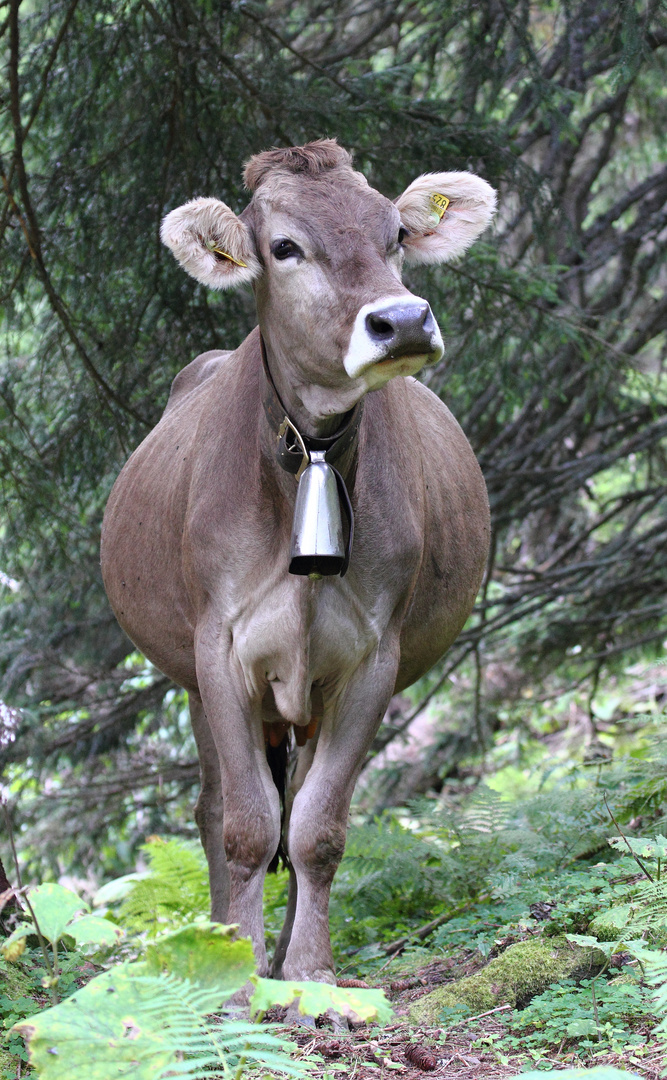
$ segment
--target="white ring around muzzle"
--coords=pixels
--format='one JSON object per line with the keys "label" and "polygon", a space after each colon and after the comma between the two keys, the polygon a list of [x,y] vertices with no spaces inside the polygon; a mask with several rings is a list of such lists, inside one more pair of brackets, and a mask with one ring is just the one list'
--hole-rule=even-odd
{"label": "white ring around muzzle", "polygon": [[[423,299],[412,294],[401,296],[391,296],[381,297],[361,307],[355,319],[347,352],[344,358],[344,367],[350,378],[357,378],[374,365],[387,358],[387,343],[373,339],[368,331],[367,320],[368,316],[385,307],[409,307],[417,303],[426,303]],[[429,351],[423,355],[423,360],[415,370],[417,370],[429,361],[436,364],[444,354],[444,343],[437,323],[433,317],[434,330],[431,335]]]}

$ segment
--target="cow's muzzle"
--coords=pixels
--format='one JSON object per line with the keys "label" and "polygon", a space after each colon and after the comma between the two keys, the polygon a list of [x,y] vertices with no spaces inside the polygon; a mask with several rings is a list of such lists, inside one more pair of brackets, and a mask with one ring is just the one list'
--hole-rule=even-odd
{"label": "cow's muzzle", "polygon": [[423,355],[431,352],[436,325],[429,305],[425,300],[412,304],[393,305],[375,309],[366,315],[365,322],[367,333],[371,341],[382,347],[385,353],[382,360],[390,360],[409,355]]}
{"label": "cow's muzzle", "polygon": [[379,367],[386,370],[383,381],[395,374],[412,374],[428,363],[435,363],[442,357],[444,350],[441,334],[428,303],[419,297],[410,295],[403,297],[388,297],[362,307],[356,317],[347,353],[344,359],[345,370],[352,379],[365,374],[374,384],[381,371],[370,371]]}

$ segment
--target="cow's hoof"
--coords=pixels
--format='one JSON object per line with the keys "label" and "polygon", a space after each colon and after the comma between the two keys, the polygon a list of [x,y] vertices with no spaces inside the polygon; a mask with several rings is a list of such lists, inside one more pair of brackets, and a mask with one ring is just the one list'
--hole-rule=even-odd
{"label": "cow's hoof", "polygon": [[233,994],[225,1003],[225,1008],[230,1008],[242,1011],[249,1016],[249,1008],[250,998],[255,988],[253,984],[248,981],[244,986]]}
{"label": "cow's hoof", "polygon": [[349,1020],[333,1009],[328,1009],[326,1015],[326,1016],[331,1022],[334,1033],[346,1033],[351,1030],[351,1026]]}
{"label": "cow's hoof", "polygon": [[304,1015],[299,1012],[299,999],[295,999],[288,1007],[285,1016],[284,1023],[292,1025],[297,1025],[310,1028],[315,1028],[316,1024],[315,1017],[310,1015]]}

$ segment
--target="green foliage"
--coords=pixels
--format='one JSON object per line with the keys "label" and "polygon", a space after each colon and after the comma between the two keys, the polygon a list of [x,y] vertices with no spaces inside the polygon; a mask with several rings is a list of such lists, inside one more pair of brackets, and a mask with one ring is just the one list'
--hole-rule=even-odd
{"label": "green foliage", "polygon": [[218,993],[221,1000],[243,985],[254,972],[254,960],[250,939],[233,939],[234,928],[212,923],[189,926],[163,935],[146,948],[146,968],[151,973],[166,971],[188,980],[201,987],[213,990]]}
{"label": "green foliage", "polygon": [[[585,766],[570,762],[556,770],[547,756],[546,765],[532,764],[533,791],[510,798],[480,785],[473,795],[414,800],[404,810],[388,810],[370,822],[357,820],[350,830],[346,853],[332,888],[331,916],[339,962],[356,965],[360,972],[370,971],[384,963],[383,944],[411,934],[435,918],[441,921],[429,938],[430,947],[451,951],[466,946],[487,955],[497,940],[541,925],[546,935],[592,933],[601,941],[634,940],[643,935],[654,946],[667,941],[667,888],[662,870],[661,840],[666,804],[663,780],[667,765],[664,729],[646,725],[639,738],[623,732],[625,753],[599,777]],[[608,839],[612,824],[607,803],[633,847],[645,855],[631,854],[620,836]],[[634,837],[629,822],[641,815],[643,837]],[[386,874],[386,850],[396,851],[391,875]]]}
{"label": "green foliage", "polygon": [[630,837],[621,837],[617,836],[609,838],[609,844],[620,851],[628,849],[633,853],[644,858],[656,859],[658,867],[658,878],[660,863],[667,854],[667,838],[661,835],[654,838]]}
{"label": "green foliage", "polygon": [[168,927],[173,928],[190,922],[197,918],[208,918],[210,899],[206,860],[199,842],[188,844],[176,839],[164,840],[156,837],[141,845],[149,864],[149,874],[137,880],[120,879],[130,888],[120,908],[118,919],[131,931],[138,933],[145,932],[152,938]]}
{"label": "green foliage", "polygon": [[38,930],[54,948],[64,936],[72,937],[78,946],[106,947],[115,944],[122,934],[121,930],[108,920],[95,915],[79,914],[89,906],[77,894],[57,884],[46,883],[27,891],[34,922],[20,924],[4,942],[0,949],[6,957],[13,944]]}
{"label": "green foliage", "polygon": [[305,1071],[289,1058],[290,1045],[261,1027],[228,1021],[212,1022],[207,1018],[218,1009],[225,995],[211,988],[203,989],[172,974],[146,975],[142,965],[122,964],[90,981],[85,988],[60,1005],[17,1025],[30,1047],[30,1061],[42,1080],[69,1080],[74,1070],[80,1070],[93,1080],[109,1080],[127,1075],[142,1080],[156,1080],[166,1074],[200,1078],[213,1065],[226,1077],[232,1075],[242,1057],[250,1064],[296,1077]]}
{"label": "green foliage", "polygon": [[646,1036],[631,1031],[631,1022],[646,1019],[652,1012],[649,992],[634,981],[619,981],[599,979],[584,979],[578,984],[568,979],[553,984],[543,993],[536,997],[521,1011],[513,1014],[510,1025],[511,1033],[502,1040],[505,1048],[514,1050],[528,1048],[546,1051],[554,1047],[567,1047],[583,1058],[604,1048],[620,1053],[625,1047],[643,1045]]}
{"label": "green foliage", "polygon": [[667,958],[664,953],[655,953],[649,954],[648,952],[643,955],[647,980],[654,990],[653,1001],[653,1011],[662,1018],[655,1032],[660,1035],[663,1040],[667,1039]]}
{"label": "green foliage", "polygon": [[[42,1008],[46,1000],[42,980],[46,970],[33,960],[32,950],[27,949],[17,961],[9,963],[0,958],[0,1025],[2,1032],[0,1039],[0,1080],[15,1080],[17,1072],[17,1061],[26,1064],[28,1060],[28,1054],[23,1040],[17,1032],[12,1030],[14,1025]],[[5,1057],[14,1060],[8,1069],[4,1070]]]}
{"label": "green foliage", "polygon": [[[412,803],[405,812],[389,811],[373,822],[352,827],[343,861],[332,889],[331,918],[337,946],[342,955],[367,957],[372,965],[378,943],[404,935],[435,916],[450,914],[432,938],[433,946],[443,948],[465,944],[487,953],[496,937],[521,924],[535,925],[530,906],[544,902],[554,905],[549,926],[553,933],[582,930],[610,895],[626,897],[608,879],[630,864],[629,856],[612,869],[608,864],[586,869],[583,857],[605,845],[609,819],[599,791],[562,782],[551,791],[511,803],[482,787],[464,806],[451,809],[430,799]],[[392,874],[386,874],[386,849],[392,849]]]}
{"label": "green foliage", "polygon": [[[308,1070],[308,1062],[296,1061],[289,1056],[294,1047],[265,1025],[242,1023],[220,1012],[222,1004],[252,978],[255,985],[251,1003],[254,1013],[263,1014],[268,1008],[298,999],[301,1011],[317,1016],[333,1009],[355,1019],[388,1020],[392,1013],[382,991],[351,990],[313,983],[300,984],[253,978],[254,962],[250,940],[236,938],[236,928],[201,922],[155,935],[152,921],[144,920],[150,932],[143,960],[118,964],[89,981],[60,1004],[39,1013],[32,1008],[21,1015],[10,1014],[14,1030],[28,1041],[30,1062],[43,1080],[66,1080],[78,1069],[95,1080],[113,1080],[122,1075],[144,1080],[157,1080],[166,1074],[201,1079],[213,1069],[227,1079],[258,1069],[296,1077]],[[133,882],[144,903],[159,894],[163,909],[177,897],[176,918],[183,916],[183,896],[192,897],[191,883],[184,889],[174,841],[167,861],[157,840],[150,842],[160,854],[153,862],[160,887],[157,893],[145,891],[146,879]],[[137,929],[146,913],[139,902],[126,908],[130,928]]]}
{"label": "green foliage", "polygon": [[263,979],[258,977],[253,980],[256,986],[251,999],[251,1007],[254,1012],[264,1013],[273,1005],[288,1006],[296,999],[301,1015],[321,1016],[331,1010],[358,1022],[372,1020],[382,1024],[388,1022],[393,1013],[382,990],[358,990],[343,988],[334,985],[311,982],[301,983],[284,980]]}

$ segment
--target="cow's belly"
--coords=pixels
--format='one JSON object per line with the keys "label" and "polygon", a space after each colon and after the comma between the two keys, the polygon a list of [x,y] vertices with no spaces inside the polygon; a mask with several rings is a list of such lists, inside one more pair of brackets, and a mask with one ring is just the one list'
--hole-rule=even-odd
{"label": "cow's belly", "polygon": [[335,578],[313,583],[304,578],[292,578],[275,581],[232,621],[232,650],[243,674],[249,697],[267,702],[266,691],[270,685],[268,707],[274,707],[285,722],[306,726],[316,712],[333,709],[341,691],[364,661],[375,653],[386,631],[390,615],[389,606],[382,597],[370,610],[362,608],[347,580]]}

